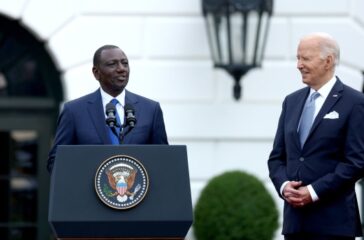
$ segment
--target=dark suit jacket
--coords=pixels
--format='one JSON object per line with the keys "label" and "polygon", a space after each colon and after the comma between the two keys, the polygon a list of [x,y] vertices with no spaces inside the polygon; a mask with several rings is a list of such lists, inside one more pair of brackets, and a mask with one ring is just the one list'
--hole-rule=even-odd
{"label": "dark suit jacket", "polygon": [[[58,145],[80,145],[84,144],[91,145],[95,145],[112,144],[108,134],[108,126],[106,125],[100,90],[97,91],[77,99],[65,103],[62,111],[59,117],[57,129],[54,144],[49,154],[47,167],[50,172],[53,166],[56,150]],[[135,116],[137,120],[135,127],[125,136],[123,144],[168,144],[163,115],[159,103],[133,93],[126,91],[125,100],[125,104],[129,104],[133,106],[135,110]]]}
{"label": "dark suit jacket", "polygon": [[[311,184],[320,200],[303,208],[294,208],[285,201],[284,206],[283,227],[282,234],[305,232],[331,235],[358,236],[362,234],[357,201],[355,191],[355,182],[363,176],[364,170],[364,95],[357,91],[345,85],[338,79],[314,121],[311,131],[302,149],[301,148],[297,130],[300,117],[305,101],[309,93],[309,87],[296,91],[285,98],[272,150],[268,162],[270,177],[279,194],[280,188],[284,182],[293,180],[302,181],[304,186]],[[334,111],[338,112],[339,118],[330,118],[327,114]]]}

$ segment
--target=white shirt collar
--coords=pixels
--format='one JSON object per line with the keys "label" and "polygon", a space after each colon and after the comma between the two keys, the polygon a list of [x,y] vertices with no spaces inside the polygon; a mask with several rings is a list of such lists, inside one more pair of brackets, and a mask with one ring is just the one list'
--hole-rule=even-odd
{"label": "white shirt collar", "polygon": [[[332,75],[334,76],[317,91],[319,94],[320,92],[320,96],[324,98],[322,99],[326,99],[336,82],[337,80],[335,75]],[[315,90],[311,88],[310,91],[310,96]]]}
{"label": "white shirt collar", "polygon": [[118,101],[121,105],[123,108],[125,105],[125,88],[118,96],[114,97],[112,96],[107,93],[100,87],[100,91],[102,99],[103,104],[104,108],[108,102],[109,103],[114,98],[118,100]]}

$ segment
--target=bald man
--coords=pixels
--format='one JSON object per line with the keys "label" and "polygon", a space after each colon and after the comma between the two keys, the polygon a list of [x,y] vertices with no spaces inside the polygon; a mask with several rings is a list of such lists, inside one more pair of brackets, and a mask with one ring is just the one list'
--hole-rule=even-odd
{"label": "bald man", "polygon": [[342,83],[340,79],[335,75],[335,67],[339,63],[340,49],[333,37],[325,33],[313,33],[301,38],[297,50],[297,67],[301,74],[302,80],[307,86],[287,96],[284,101],[272,150],[268,160],[269,175],[279,195],[284,201],[283,224],[282,232],[286,240],[351,240],[358,236],[362,236],[362,232],[357,200],[355,190],[355,183],[363,176],[364,170],[364,95]]}

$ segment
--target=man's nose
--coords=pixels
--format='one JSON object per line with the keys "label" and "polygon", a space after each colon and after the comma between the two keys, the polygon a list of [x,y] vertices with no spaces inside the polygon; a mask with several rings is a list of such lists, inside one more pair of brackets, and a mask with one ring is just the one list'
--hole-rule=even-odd
{"label": "man's nose", "polygon": [[122,64],[124,63],[118,62],[117,65],[117,71],[125,71],[126,69],[126,67]]}

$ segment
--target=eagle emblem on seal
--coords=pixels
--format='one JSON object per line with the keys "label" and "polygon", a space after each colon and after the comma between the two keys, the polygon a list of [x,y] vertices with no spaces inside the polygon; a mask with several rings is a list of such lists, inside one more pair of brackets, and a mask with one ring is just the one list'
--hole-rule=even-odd
{"label": "eagle emblem on seal", "polygon": [[149,180],[148,175],[143,165],[137,160],[129,156],[119,155],[108,159],[100,165],[95,176],[95,188],[98,196],[105,204],[113,208],[120,209],[127,209],[135,206],[143,200],[147,192],[149,185]]}
{"label": "eagle emblem on seal", "polygon": [[109,186],[115,191],[110,195],[113,196],[117,196],[117,200],[120,202],[125,202],[128,198],[128,196],[131,200],[133,199],[135,194],[140,190],[141,186],[139,183],[132,191],[134,184],[137,171],[130,166],[122,163],[121,163],[112,167],[106,171],[106,173],[108,178]]}

